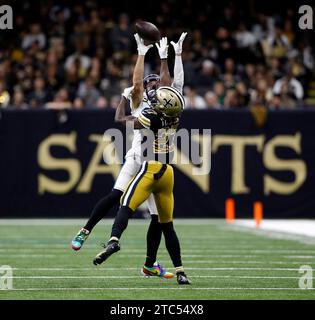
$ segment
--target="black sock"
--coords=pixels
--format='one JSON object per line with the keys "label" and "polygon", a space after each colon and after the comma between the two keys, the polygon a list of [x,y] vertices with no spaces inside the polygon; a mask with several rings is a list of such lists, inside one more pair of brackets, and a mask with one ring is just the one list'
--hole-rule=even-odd
{"label": "black sock", "polygon": [[172,261],[175,268],[181,267],[182,265],[180,246],[178,238],[173,226],[173,222],[168,222],[170,223],[162,223],[162,228],[165,240],[165,244]]}
{"label": "black sock", "polygon": [[134,212],[127,206],[121,206],[116,216],[114,223],[112,227],[111,237],[117,237],[119,240],[123,232],[126,228],[128,224],[129,219],[133,214]]}
{"label": "black sock", "polygon": [[145,263],[145,266],[149,267],[153,267],[153,265],[156,260],[157,253],[160,243],[162,235],[162,227],[160,223],[158,221],[158,215],[151,215],[151,222],[148,229],[147,234],[147,255]]}
{"label": "black sock", "polygon": [[91,232],[92,230],[95,226],[108,212],[112,207],[119,204],[119,202],[120,198],[123,193],[122,191],[116,189],[112,189],[110,193],[99,201],[95,206],[89,219],[84,228]]}

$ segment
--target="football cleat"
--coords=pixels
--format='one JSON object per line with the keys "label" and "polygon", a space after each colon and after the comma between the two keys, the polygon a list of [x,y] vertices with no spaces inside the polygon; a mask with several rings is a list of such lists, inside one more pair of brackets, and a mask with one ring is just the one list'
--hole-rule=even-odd
{"label": "football cleat", "polygon": [[151,269],[151,267],[143,266],[141,270],[141,273],[143,276],[148,278],[152,276],[156,276],[165,279],[169,279],[174,277],[174,274],[170,272],[167,272],[165,268],[160,265],[160,264],[156,262],[153,266]]}
{"label": "football cleat", "polygon": [[77,233],[77,234],[72,241],[71,244],[72,249],[77,250],[75,251],[80,250],[84,243],[87,239],[89,235],[90,232],[87,230],[83,228]]}
{"label": "football cleat", "polygon": [[118,241],[110,241],[105,248],[105,249],[98,253],[94,259],[93,262],[94,265],[100,265],[114,253],[120,250],[120,245]]}
{"label": "football cleat", "polygon": [[191,283],[188,279],[185,273],[183,272],[177,272],[176,275],[177,276],[177,280],[178,284],[183,285],[191,284]]}

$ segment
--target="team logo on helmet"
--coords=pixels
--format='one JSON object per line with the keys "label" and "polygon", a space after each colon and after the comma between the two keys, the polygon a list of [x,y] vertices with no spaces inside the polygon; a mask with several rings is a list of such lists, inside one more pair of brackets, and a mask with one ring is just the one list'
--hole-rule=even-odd
{"label": "team logo on helmet", "polygon": [[184,108],[184,103],[185,105],[184,99],[181,93],[176,89],[172,87],[164,86],[160,87],[156,90],[156,98],[155,96],[156,102],[154,108],[161,112],[167,116],[172,117],[177,117],[181,113]]}

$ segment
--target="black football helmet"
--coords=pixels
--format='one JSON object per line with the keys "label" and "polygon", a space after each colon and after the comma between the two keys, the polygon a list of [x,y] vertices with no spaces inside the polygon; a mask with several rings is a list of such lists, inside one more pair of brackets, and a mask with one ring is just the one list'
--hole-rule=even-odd
{"label": "black football helmet", "polygon": [[[160,78],[159,75],[155,74],[148,74],[143,80],[143,86],[145,90],[147,97],[151,104],[154,105],[157,103],[156,95],[156,91],[158,87],[160,82]],[[152,82],[154,81],[156,82],[154,85],[150,86],[151,81]]]}

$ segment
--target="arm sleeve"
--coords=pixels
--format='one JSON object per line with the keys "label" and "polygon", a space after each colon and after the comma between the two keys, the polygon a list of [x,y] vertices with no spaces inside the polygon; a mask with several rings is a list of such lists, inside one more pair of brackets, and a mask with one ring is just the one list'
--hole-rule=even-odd
{"label": "arm sleeve", "polygon": [[138,120],[143,127],[147,129],[152,129],[150,130],[156,131],[161,128],[163,127],[162,121],[158,115],[149,111],[143,110],[139,117],[138,116]]}
{"label": "arm sleeve", "polygon": [[304,94],[304,90],[303,87],[299,81],[295,80],[293,85],[295,89],[294,91],[295,91],[296,98],[300,100],[303,99]]}
{"label": "arm sleeve", "polygon": [[178,90],[182,93],[184,84],[184,71],[183,66],[182,59],[181,55],[175,55],[174,74],[174,79],[172,85],[172,86]]}
{"label": "arm sleeve", "polygon": [[273,93],[276,95],[278,95],[282,92],[281,91],[282,82],[280,78],[279,81],[278,79],[274,85],[273,89]]}

